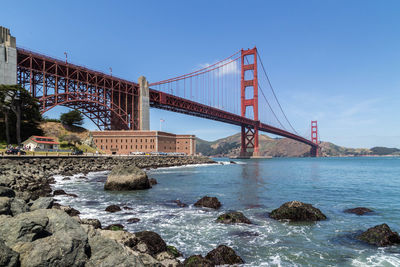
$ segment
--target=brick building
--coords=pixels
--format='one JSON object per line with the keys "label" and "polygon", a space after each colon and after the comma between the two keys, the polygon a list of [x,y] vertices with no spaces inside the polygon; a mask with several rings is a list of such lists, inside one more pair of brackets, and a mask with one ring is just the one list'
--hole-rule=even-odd
{"label": "brick building", "polygon": [[109,131],[92,131],[93,140],[99,150],[103,151],[108,154],[128,154],[132,152],[164,152],[168,153],[173,152],[177,152],[184,153],[188,155],[194,155],[196,152],[196,144],[195,135],[177,135],[165,132],[157,131],[144,131],[122,130],[111,130]]}

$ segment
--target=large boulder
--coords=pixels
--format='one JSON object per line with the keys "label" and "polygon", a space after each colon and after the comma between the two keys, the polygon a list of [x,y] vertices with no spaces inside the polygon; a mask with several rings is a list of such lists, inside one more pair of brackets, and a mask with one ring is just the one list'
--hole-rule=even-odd
{"label": "large boulder", "polygon": [[284,204],[277,209],[273,210],[270,214],[270,217],[277,220],[305,221],[313,221],[326,220],[327,218],[320,210],[314,207],[310,204],[303,203],[298,201],[291,201]]}
{"label": "large boulder", "polygon": [[114,167],[108,177],[104,187],[105,190],[123,191],[128,190],[135,190],[146,189],[151,188],[149,180],[145,172],[133,165],[129,166],[125,166],[121,164]]}
{"label": "large boulder", "polygon": [[23,199],[17,198],[13,198],[11,202],[11,206],[10,207],[12,215],[13,216],[15,216],[22,213],[29,211],[29,206]]}
{"label": "large boulder", "polygon": [[113,213],[119,211],[121,211],[121,208],[117,205],[110,205],[106,207],[105,211]]}
{"label": "large boulder", "polygon": [[140,232],[136,232],[134,236],[138,239],[138,243],[136,245],[134,249],[140,251],[140,252],[149,254],[153,256],[161,252],[167,251],[167,246],[165,242],[161,237],[161,236],[154,232],[150,231],[144,231]]}
{"label": "large boulder", "polygon": [[243,213],[239,212],[229,212],[219,216],[216,221],[220,223],[229,224],[243,223],[247,224],[251,224],[251,221],[246,217],[245,217]]}
{"label": "large boulder", "polygon": [[221,206],[221,204],[217,198],[215,197],[204,196],[204,197],[197,201],[194,205],[194,206],[199,207],[205,207],[215,209],[219,209]]}
{"label": "large boulder", "polygon": [[214,249],[207,254],[205,258],[211,261],[213,264],[218,265],[226,265],[243,264],[244,262],[235,252],[232,248],[229,247],[224,245],[221,245]]}
{"label": "large boulder", "polygon": [[366,213],[370,213],[374,211],[368,208],[362,207],[355,207],[357,208],[347,209],[343,211],[346,213],[352,213],[360,216],[365,214]]}
{"label": "large boulder", "polygon": [[153,257],[145,257],[145,255],[141,255],[132,251],[129,247],[122,244],[113,239],[103,235],[103,232],[122,233],[124,232],[120,231],[117,232],[100,230],[100,231],[94,229],[87,225],[88,240],[91,248],[91,257],[87,262],[85,266],[92,267],[102,266],[103,267],[110,267],[119,266],[123,267],[138,266],[144,266],[145,262],[144,261],[140,258],[146,259],[151,262],[146,262],[150,264],[155,264],[152,266],[157,266],[154,259],[150,259]]}
{"label": "large boulder", "polygon": [[17,252],[20,256],[21,266],[83,266],[90,256],[90,248],[88,244],[87,234],[77,221],[70,217],[63,211],[52,209],[41,209],[35,211],[23,213],[13,217],[6,218],[0,216],[0,236],[11,249]]}
{"label": "large boulder", "polygon": [[400,237],[398,233],[396,232],[391,231],[390,227],[386,224],[381,224],[368,229],[368,230],[357,236],[357,239],[368,243],[373,245],[380,246],[388,246],[400,243]]}
{"label": "large boulder", "polygon": [[33,201],[32,205],[30,208],[31,212],[32,211],[40,209],[48,209],[52,208],[54,201],[52,197],[39,197],[37,200]]}
{"label": "large boulder", "polygon": [[0,239],[0,266],[9,267],[20,267],[19,254],[11,249],[7,246],[6,245],[3,240]]}

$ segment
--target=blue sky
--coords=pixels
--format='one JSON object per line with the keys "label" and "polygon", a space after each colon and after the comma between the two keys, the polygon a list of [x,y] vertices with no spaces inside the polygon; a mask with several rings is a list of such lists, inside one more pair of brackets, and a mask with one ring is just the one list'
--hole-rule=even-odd
{"label": "blue sky", "polygon": [[[318,120],[321,139],[348,147],[366,147],[379,146],[400,147],[400,1],[377,1],[373,0],[351,1],[305,1],[227,1],[17,1],[3,2],[0,25],[10,28],[19,46],[60,58],[67,52],[70,62],[108,73],[111,66],[115,75],[135,82],[143,74],[152,82],[180,75],[228,56],[240,49],[257,46],[279,99],[289,119],[297,131],[304,134],[309,132],[310,119]],[[221,138],[239,132],[239,127],[158,110],[151,109],[151,128],[158,131],[160,118],[164,118],[163,130],[178,133],[192,133],[206,140]],[[59,106],[45,115],[56,118],[65,110]],[[84,126],[94,129],[94,125],[88,120]]]}

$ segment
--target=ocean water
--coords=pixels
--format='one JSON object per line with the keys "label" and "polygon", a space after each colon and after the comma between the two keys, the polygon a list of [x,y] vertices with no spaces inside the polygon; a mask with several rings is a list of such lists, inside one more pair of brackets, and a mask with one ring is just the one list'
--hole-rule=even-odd
{"label": "ocean water", "polygon": [[[237,164],[229,164],[229,159],[217,159],[222,164],[214,165],[191,166],[164,168],[149,171],[148,175],[158,180],[158,184],[149,190],[130,192],[107,192],[102,189],[108,172],[89,173],[84,179],[75,176],[70,180],[65,180],[60,176],[56,177],[57,183],[54,187],[80,196],[76,198],[61,196],[56,197],[63,204],[70,205],[79,210],[83,218],[98,218],[104,226],[113,223],[121,223],[131,232],[149,230],[159,233],[168,244],[176,246],[186,257],[195,254],[205,255],[220,244],[231,246],[246,262],[245,266],[400,266],[400,246],[381,248],[374,247],[355,240],[354,236],[370,227],[386,222],[395,231],[400,231],[400,157],[364,158],[286,158],[237,160]],[[276,221],[268,218],[268,213],[291,199],[313,204],[327,216],[329,220],[313,223],[293,223]],[[229,210],[242,211],[255,225],[225,225],[214,222],[218,215]],[[204,195],[217,196],[223,205],[218,211],[197,208],[192,205]],[[376,211],[370,215],[359,216],[342,212],[345,209],[360,206],[368,207]],[[110,204],[129,206],[133,210],[125,210],[115,213],[108,213],[103,210]],[[178,199],[190,206],[185,208],[178,207],[172,201]],[[129,225],[126,220],[133,217],[141,219],[139,223]]]}

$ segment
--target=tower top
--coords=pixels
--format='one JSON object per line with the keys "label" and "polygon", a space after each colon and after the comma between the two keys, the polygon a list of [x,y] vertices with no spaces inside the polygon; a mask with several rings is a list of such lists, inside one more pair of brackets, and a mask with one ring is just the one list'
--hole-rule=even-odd
{"label": "tower top", "polygon": [[10,30],[7,28],[0,26],[0,44],[2,44],[9,47],[16,48],[16,38],[10,34]]}

